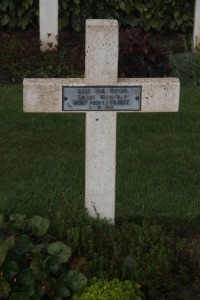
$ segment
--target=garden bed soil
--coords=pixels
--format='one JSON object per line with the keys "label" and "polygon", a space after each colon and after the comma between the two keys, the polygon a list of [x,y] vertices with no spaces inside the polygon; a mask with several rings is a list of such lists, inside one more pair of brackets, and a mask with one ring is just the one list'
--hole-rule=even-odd
{"label": "garden bed soil", "polygon": [[[34,29],[30,29],[25,31],[9,30],[0,32],[0,42],[1,46],[0,51],[1,62],[0,71],[0,83],[9,83],[21,82],[23,77],[30,77],[26,75],[28,70],[40,67],[33,58],[36,52],[38,56],[40,55],[39,50],[40,45],[39,38],[39,31]],[[141,72],[145,72],[145,65],[141,68],[140,65],[134,74],[130,74],[130,72],[136,64],[134,59],[132,59],[131,64],[127,61],[127,65],[129,69],[125,77],[162,77],[169,74],[162,72],[169,69],[164,62],[164,56],[172,52],[175,53],[179,53],[184,52],[184,39],[190,40],[190,32],[186,35],[171,32],[163,33],[150,32],[148,33],[142,32],[142,40],[148,43],[145,44],[145,50],[139,45],[141,53],[136,53],[139,57],[145,54],[146,49],[149,51],[147,59],[151,64],[147,67],[151,70],[143,75],[145,76],[137,76],[138,69]],[[68,71],[61,72],[60,76],[75,77],[84,76],[84,71],[85,65],[84,61],[85,39],[85,31],[75,32],[71,30],[63,30],[59,32],[59,44],[58,49],[65,52],[61,66],[66,60],[66,69],[71,71],[67,74]],[[152,64],[162,65],[159,69],[153,70]],[[26,70],[25,75],[21,74],[16,78],[15,74],[19,70],[22,74],[25,69]],[[54,72],[56,63],[51,66]],[[121,72],[122,76],[120,76],[120,70],[119,73],[119,77],[123,77],[123,69]],[[39,72],[35,77],[41,77]],[[156,54],[161,53],[161,56]],[[142,58],[140,63],[143,63]],[[132,29],[136,31],[139,29]],[[54,76],[58,77],[56,73]],[[119,61],[119,67],[120,65],[120,59]]]}
{"label": "garden bed soil", "polygon": [[[184,39],[191,40],[192,36],[192,33],[185,34],[173,32],[168,32],[160,33],[152,31],[146,34],[147,39],[151,42],[152,46],[165,49],[167,51],[172,51],[175,53],[179,53],[184,52],[185,47],[184,46]],[[24,31],[16,30],[0,31],[0,37],[1,45],[5,43],[8,40],[17,40],[22,42],[28,39],[30,42],[39,43],[39,30],[30,29]],[[72,49],[76,45],[84,44],[85,36],[85,31],[77,32],[70,30],[63,30],[59,32],[59,42],[60,46],[66,45]]]}

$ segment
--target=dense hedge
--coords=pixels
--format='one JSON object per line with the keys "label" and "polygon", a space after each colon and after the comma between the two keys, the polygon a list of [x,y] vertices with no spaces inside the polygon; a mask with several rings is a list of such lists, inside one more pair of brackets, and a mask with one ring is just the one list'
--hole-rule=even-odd
{"label": "dense hedge", "polygon": [[[193,26],[194,5],[194,0],[112,0],[59,0],[60,11],[59,24],[60,28],[71,26],[74,30],[79,31],[84,25],[86,18],[117,18],[122,25],[140,26],[146,30],[153,29],[159,31],[169,29],[175,31],[185,31],[189,29]],[[5,0],[0,2],[0,21],[1,29],[9,27],[25,29],[29,26],[38,25],[38,16],[39,0]]]}

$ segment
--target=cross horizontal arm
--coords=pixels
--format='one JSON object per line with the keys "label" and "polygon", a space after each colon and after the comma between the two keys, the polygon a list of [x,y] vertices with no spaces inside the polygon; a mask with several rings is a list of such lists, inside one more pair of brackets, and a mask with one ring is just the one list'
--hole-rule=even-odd
{"label": "cross horizontal arm", "polygon": [[[85,79],[81,78],[75,79],[24,79],[23,85],[24,87],[23,91],[24,103],[24,112],[39,112],[56,113],[60,112],[65,113],[71,111],[62,111],[62,86],[87,86]],[[179,99],[180,83],[177,78],[173,78],[133,79],[126,78],[124,79],[118,79],[117,83],[112,85],[117,87],[126,86],[142,86],[141,105],[141,112],[174,112],[178,111],[179,107]]]}

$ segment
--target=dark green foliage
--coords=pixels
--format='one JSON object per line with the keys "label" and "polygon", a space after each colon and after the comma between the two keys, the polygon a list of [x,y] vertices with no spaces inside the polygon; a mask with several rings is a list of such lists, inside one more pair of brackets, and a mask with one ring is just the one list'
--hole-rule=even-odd
{"label": "dark green foliage", "polygon": [[0,240],[0,298],[12,300],[16,299],[20,300],[57,299],[61,300],[67,298],[75,292],[80,292],[87,282],[86,276],[76,270],[70,270],[67,264],[71,256],[71,248],[63,242],[57,240],[47,232],[49,227],[49,223],[48,219],[37,216],[28,219],[23,215],[14,214],[10,216],[10,221],[4,221],[1,215]]}
{"label": "dark green foliage", "polygon": [[[140,300],[144,298],[140,288],[148,299],[154,299],[161,294],[169,295],[169,299],[176,299],[170,296],[176,286],[182,284],[187,277],[188,269],[192,270],[188,263],[193,261],[185,260],[186,256],[190,253],[193,243],[188,246],[182,238],[158,224],[149,222],[138,225],[127,222],[113,226],[104,221],[87,218],[79,218],[79,223],[76,227],[69,229],[64,237],[75,253],[71,259],[71,248],[62,241],[57,241],[55,236],[48,234],[47,230],[49,224],[48,219],[37,216],[28,219],[23,215],[13,214],[9,222],[0,217],[0,249],[1,253],[0,276],[0,299],[17,299],[32,300],[47,299],[62,300],[71,297],[76,300],[103,299],[122,299],[122,293],[129,300]],[[91,279],[85,290],[87,280],[85,274],[92,278],[94,276],[99,279]],[[198,261],[200,253],[196,250],[194,262]],[[195,263],[197,278],[199,268]]]}
{"label": "dark green foliage", "polygon": [[199,86],[200,84],[200,52],[198,48],[196,51],[191,51],[187,45],[186,40],[185,42],[185,49],[184,53],[178,54],[173,54],[169,55],[169,60],[172,67],[173,72],[173,76],[174,76],[178,77],[183,85],[195,85]]}
{"label": "dark green foliage", "polygon": [[119,281],[118,279],[114,279],[111,281],[98,279],[94,278],[91,283],[89,287],[86,287],[82,294],[77,296],[76,295],[72,298],[75,300],[94,300],[92,299],[99,300],[120,300],[124,299],[129,300],[140,300],[144,299],[144,297],[140,290],[140,285],[136,283],[134,283],[130,281]]}
{"label": "dark green foliage", "polygon": [[184,32],[189,28],[192,27],[193,16],[194,12],[194,1],[176,0],[154,0],[148,1],[142,0],[144,1],[134,1],[133,5],[135,9],[136,14],[133,14],[133,11],[127,11],[126,9],[127,14],[124,19],[126,23],[132,26],[140,26],[146,30],[153,29],[159,31],[163,30],[168,29],[175,31],[180,30]]}
{"label": "dark green foliage", "polygon": [[[52,77],[58,78],[71,77],[82,77],[84,73],[84,34],[80,33],[73,33],[62,32],[60,35],[60,44],[57,51],[48,51],[44,53],[39,50],[39,44],[37,33],[30,31],[23,35],[18,34],[11,36],[2,37],[2,46],[0,50],[1,69],[0,73],[0,77],[2,81],[20,82],[27,77],[45,78]],[[126,30],[120,29],[120,39],[119,44],[120,48],[119,55],[119,77],[127,77],[131,78],[136,77],[161,77],[169,75],[170,69],[165,53],[160,49],[152,47],[150,42],[143,30],[138,29]]]}
{"label": "dark green foliage", "polygon": [[[112,18],[118,19],[122,25],[140,26],[146,30],[153,29],[158,31],[168,29],[176,31],[180,30],[184,32],[192,27],[193,21],[194,0],[190,1],[180,0],[153,0],[149,1],[143,0],[138,1],[134,0],[121,0],[117,1],[113,0],[108,0],[104,1],[98,0],[59,0],[60,10],[59,18],[60,28],[62,28],[70,25],[74,30],[79,31],[84,25],[86,18],[101,18],[105,19]],[[38,24],[38,6],[39,1],[27,0],[20,1],[20,0],[8,0],[6,1],[1,1],[0,8],[1,27],[19,27],[23,29],[27,28],[28,25],[34,25]]]}
{"label": "dark green foliage", "polygon": [[17,28],[26,29],[28,25],[36,23],[35,22],[36,17],[38,14],[38,7],[37,3],[39,3],[39,1],[29,0],[4,0],[6,1],[1,1],[0,6],[0,20],[1,27],[3,27],[7,26],[13,28]]}
{"label": "dark green foliage", "polygon": [[[60,44],[57,51],[42,52],[40,51],[39,36],[38,32],[32,31],[28,31],[27,33],[21,34],[6,35],[2,34],[1,39],[2,40],[0,52],[0,59],[1,63],[0,76],[0,81],[22,82],[23,78],[31,77],[42,78],[47,78],[51,77],[60,78],[65,78],[66,76],[79,77],[84,73],[84,44],[81,37],[78,39],[72,34],[68,36],[68,33],[64,32],[60,34]],[[1,78],[2,74],[4,78]]]}
{"label": "dark green foliage", "polygon": [[144,31],[138,28],[135,29],[120,30],[119,35],[119,77],[133,78],[143,77],[141,78],[152,77],[164,77],[170,74],[171,70],[167,57],[163,50],[159,49],[154,49],[151,45]]}
{"label": "dark green foliage", "polygon": [[[131,223],[126,222],[120,226],[115,227],[101,222],[98,224],[89,225],[81,228],[68,229],[67,234],[69,242],[73,248],[77,249],[77,254],[82,254],[87,256],[88,262],[83,268],[89,277],[94,276],[102,278],[112,279],[116,277],[122,280],[133,280],[140,283],[142,288],[146,290],[146,294],[153,297],[161,291],[166,292],[171,290],[177,284],[180,277],[181,270],[177,267],[178,261],[177,257],[184,242],[181,238],[175,242],[175,238],[173,233],[169,233],[161,226],[155,224],[145,223],[141,226]],[[82,263],[83,258],[78,256],[76,264]]]}

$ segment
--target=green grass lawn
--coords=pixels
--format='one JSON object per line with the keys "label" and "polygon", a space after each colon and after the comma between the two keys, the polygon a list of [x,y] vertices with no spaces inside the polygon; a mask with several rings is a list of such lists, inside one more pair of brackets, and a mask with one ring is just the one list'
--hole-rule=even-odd
{"label": "green grass lawn", "polygon": [[[181,88],[180,109],[179,113],[136,113],[118,114],[117,140],[116,218],[126,216],[132,219],[144,217],[156,218],[172,222],[197,223],[200,215],[200,87]],[[24,114],[22,107],[22,85],[0,86],[0,158],[1,162],[0,183],[0,211],[7,214],[13,212],[25,213],[29,215],[37,214],[58,217],[65,221],[75,208],[84,208],[84,172],[85,140],[85,114]]]}

